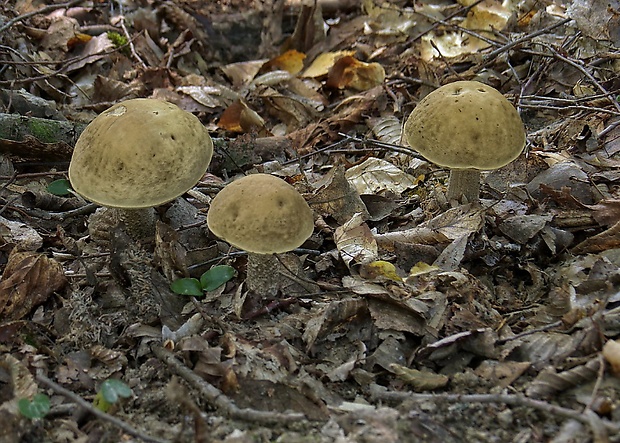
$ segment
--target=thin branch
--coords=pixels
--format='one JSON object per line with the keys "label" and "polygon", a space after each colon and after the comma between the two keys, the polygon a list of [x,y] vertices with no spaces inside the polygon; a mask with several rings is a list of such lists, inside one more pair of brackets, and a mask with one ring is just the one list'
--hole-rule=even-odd
{"label": "thin branch", "polygon": [[[592,417],[588,414],[575,410],[551,404],[544,401],[533,399],[520,394],[422,394],[407,392],[400,392],[386,391],[374,384],[370,389],[371,394],[375,399],[390,400],[395,400],[399,401],[404,400],[417,402],[430,401],[439,403],[443,402],[450,403],[497,403],[515,406],[520,406],[527,407],[545,412],[554,415],[575,420],[590,426],[592,425]],[[615,434],[620,433],[620,425],[606,420],[601,419],[596,422],[601,425],[609,432]]]}
{"label": "thin branch", "polygon": [[484,56],[483,60],[484,60],[483,66],[485,66],[492,62],[493,59],[502,53],[507,51],[512,48],[520,44],[530,40],[537,36],[542,35],[548,33],[552,30],[567,23],[573,19],[567,18],[540,30],[527,35],[498,48],[490,53]]}
{"label": "thin branch", "polygon": [[126,433],[143,441],[151,443],[169,443],[168,441],[147,435],[132,427],[132,426],[116,417],[110,415],[93,406],[93,405],[76,394],[61,386],[45,376],[41,375],[36,376],[37,381],[45,385],[50,388],[55,392],[66,397],[95,416],[112,424]]}
{"label": "thin branch", "polygon": [[210,404],[231,418],[252,422],[268,424],[278,423],[283,424],[296,422],[307,419],[303,413],[284,413],[267,411],[263,411],[247,408],[240,408],[235,405],[233,401],[217,388],[199,376],[189,368],[183,364],[170,352],[161,346],[154,344],[151,348],[154,354],[172,370],[176,374],[185,380],[198,392],[200,396]]}
{"label": "thin branch", "polygon": [[16,17],[10,20],[0,27],[0,34],[6,30],[18,22],[22,21],[39,14],[44,14],[55,10],[67,8],[78,4],[83,2],[83,0],[73,0],[66,3],[59,4],[55,5],[48,5],[39,9]]}

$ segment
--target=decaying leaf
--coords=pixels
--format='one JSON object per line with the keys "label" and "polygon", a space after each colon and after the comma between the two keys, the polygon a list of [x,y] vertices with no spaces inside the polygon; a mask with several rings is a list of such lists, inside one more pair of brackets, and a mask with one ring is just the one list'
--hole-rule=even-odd
{"label": "decaying leaf", "polygon": [[17,250],[26,251],[34,251],[38,249],[42,246],[43,240],[36,230],[25,224],[24,223],[8,220],[3,217],[0,217],[0,238],[3,244],[13,244]]}
{"label": "decaying leaf", "polygon": [[403,280],[398,274],[396,267],[392,263],[382,260],[377,260],[367,263],[361,263],[359,270],[360,276],[365,279],[372,280],[389,280],[399,282]]}
{"label": "decaying leaf", "polygon": [[422,371],[405,367],[394,363],[395,364],[390,365],[390,369],[402,380],[413,387],[414,390],[418,392],[428,391],[443,388],[448,384],[449,380],[448,376],[441,374],[437,374],[430,371]]}
{"label": "decaying leaf", "polygon": [[440,214],[434,218],[415,227],[407,230],[390,232],[388,233],[374,235],[379,245],[388,247],[395,242],[418,244],[431,244],[444,243],[448,241],[452,241],[464,235],[470,235],[478,231],[483,225],[483,213],[480,209],[472,207],[471,205],[463,205],[449,210]]}
{"label": "decaying leaf", "polygon": [[606,199],[598,202],[594,205],[586,206],[593,211],[592,215],[599,224],[603,226],[610,226],[615,224],[620,218],[620,199]]}
{"label": "decaying leaf", "polygon": [[9,399],[5,396],[0,407],[1,414],[18,414],[18,401],[22,398],[32,398],[38,392],[38,388],[33,376],[25,365],[10,354],[6,353],[0,357],[0,368],[9,376],[8,385],[12,390],[9,395]]}
{"label": "decaying leaf", "polygon": [[300,72],[303,68],[303,62],[307,55],[294,49],[291,49],[267,61],[261,68],[261,72],[266,72],[276,70],[284,70],[294,75]]}
{"label": "decaying leaf", "polygon": [[530,366],[530,362],[499,361],[493,360],[486,360],[477,367],[475,371],[476,374],[481,377],[492,382],[493,384],[501,387],[505,387],[509,386],[523,374]]}
{"label": "decaying leaf", "polygon": [[259,133],[265,131],[265,121],[242,100],[237,100],[225,109],[218,122],[218,127],[230,131],[240,133],[248,133],[255,132]]}
{"label": "decaying leaf", "polygon": [[61,265],[53,259],[49,258],[42,254],[31,252],[14,252],[10,254],[0,282],[0,312],[2,320],[18,320],[27,315],[33,308],[46,301],[52,293],[59,290],[65,286],[67,282]]}
{"label": "decaying leaf", "polygon": [[371,63],[362,62],[351,56],[345,56],[336,61],[329,71],[326,86],[335,89],[343,89],[347,88],[359,91],[365,91],[382,84],[385,79],[385,70],[380,64],[375,62]]}
{"label": "decaying leaf", "polygon": [[345,56],[353,56],[356,51],[339,51],[333,52],[319,54],[310,65],[303,73],[303,77],[309,77],[314,78],[326,76],[331,68],[337,60]]}
{"label": "decaying leaf", "polygon": [[611,249],[620,247],[620,221],[606,230],[598,234],[588,238],[574,247],[571,251],[575,254],[597,253]]}
{"label": "decaying leaf", "polygon": [[347,180],[353,184],[360,195],[367,194],[376,194],[387,191],[399,195],[405,191],[416,187],[418,183],[417,179],[411,175],[406,173],[388,161],[374,157],[372,157],[357,165],[350,168],[344,173]]}
{"label": "decaying leaf", "polygon": [[303,334],[303,339],[306,344],[306,349],[310,350],[318,338],[330,332],[333,327],[338,324],[344,322],[353,317],[361,314],[367,311],[367,305],[365,301],[357,298],[346,298],[348,299],[334,301],[323,307],[320,314],[314,317],[309,321]]}
{"label": "decaying leaf", "polygon": [[184,246],[180,243],[178,232],[173,229],[168,225],[158,220],[156,226],[155,241],[154,262],[162,271],[165,277],[171,282],[179,278],[185,278],[189,276],[187,268],[186,256],[187,252]]}
{"label": "decaying leaf", "polygon": [[559,393],[595,380],[598,375],[600,364],[600,360],[595,357],[586,363],[558,373],[554,367],[549,366],[539,373],[535,380],[530,384],[526,390],[527,395],[534,398],[548,398],[554,396]]}
{"label": "decaying leaf", "polygon": [[553,217],[549,215],[519,215],[507,218],[499,225],[499,229],[506,235],[515,241],[521,244],[524,244],[531,239],[538,233],[551,221]]}
{"label": "decaying leaf", "polygon": [[334,234],[334,241],[344,263],[348,266],[353,262],[360,263],[372,262],[378,258],[378,253],[377,244],[368,226],[363,222],[361,214],[355,214],[352,218],[343,225],[337,228]]}
{"label": "decaying leaf", "polygon": [[366,208],[355,188],[345,177],[344,168],[340,167],[334,167],[323,179],[313,185],[317,190],[314,196],[309,199],[309,203],[312,209],[320,213],[334,218],[338,223],[342,224],[348,221],[358,212],[365,221],[368,217],[368,213]]}

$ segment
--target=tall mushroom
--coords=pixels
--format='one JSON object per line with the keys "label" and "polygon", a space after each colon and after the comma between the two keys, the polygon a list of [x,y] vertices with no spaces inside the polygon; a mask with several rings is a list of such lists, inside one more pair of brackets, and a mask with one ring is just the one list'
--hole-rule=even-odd
{"label": "tall mushroom", "polygon": [[449,200],[465,198],[470,202],[477,202],[479,198],[480,171],[497,169],[511,162],[520,155],[525,146],[526,136],[523,123],[517,111],[505,97],[495,89],[482,83],[474,81],[458,81],[441,87],[424,97],[409,116],[404,126],[404,134],[410,146],[428,160],[438,165],[450,168],[450,177],[447,196]]}
{"label": "tall mushroom", "polygon": [[74,190],[86,199],[106,207],[115,208],[119,219],[125,222],[129,235],[136,239],[154,233],[155,217],[153,207],[172,201],[193,187],[206,171],[213,153],[213,144],[208,132],[197,117],[168,102],[152,99],[132,99],[117,104],[98,115],[85,129],[76,143],[69,168],[69,177]]}
{"label": "tall mushroom", "polygon": [[248,252],[247,277],[248,289],[268,295],[273,295],[279,288],[277,276],[273,273],[283,270],[274,254],[289,252],[300,246],[311,236],[314,226],[313,213],[304,198],[287,182],[277,177],[267,174],[252,174],[232,182],[222,189],[212,201],[207,214],[207,224],[212,233],[232,245]]}

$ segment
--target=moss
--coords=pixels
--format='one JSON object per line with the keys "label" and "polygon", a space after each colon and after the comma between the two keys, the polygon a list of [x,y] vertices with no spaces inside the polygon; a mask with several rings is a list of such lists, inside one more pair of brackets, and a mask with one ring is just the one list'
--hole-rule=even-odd
{"label": "moss", "polygon": [[60,129],[60,122],[36,118],[30,118],[27,123],[28,125],[29,133],[39,141],[43,143],[58,143],[58,133]]}
{"label": "moss", "polygon": [[111,41],[115,48],[120,49],[123,54],[129,55],[129,50],[127,47],[129,40],[125,36],[113,31],[107,33],[107,38]]}

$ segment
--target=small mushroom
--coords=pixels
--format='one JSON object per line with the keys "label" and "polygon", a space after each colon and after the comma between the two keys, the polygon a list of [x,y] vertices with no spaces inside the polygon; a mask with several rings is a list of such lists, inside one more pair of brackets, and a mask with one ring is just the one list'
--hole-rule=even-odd
{"label": "small mushroom", "polygon": [[119,219],[125,222],[129,234],[134,240],[154,233],[155,217],[153,207],[172,201],[193,187],[206,171],[213,153],[213,144],[208,132],[196,116],[168,102],[152,99],[132,99],[117,104],[98,115],[81,134],[75,146],[69,168],[69,178],[75,191],[86,199],[106,207],[115,208]]}
{"label": "small mushroom", "polygon": [[250,290],[272,296],[279,288],[277,273],[281,268],[279,259],[273,255],[291,251],[300,246],[311,236],[314,228],[313,213],[305,200],[293,187],[280,178],[267,174],[252,174],[231,182],[219,192],[212,201],[207,216],[207,224],[212,233],[234,246],[248,252],[247,278],[246,282]]}
{"label": "small mushroom", "polygon": [[410,146],[428,160],[434,163],[451,169],[447,195],[448,200],[465,198],[470,202],[477,202],[479,198],[480,171],[497,169],[509,163],[519,156],[525,147],[526,136],[523,123],[517,111],[507,99],[496,89],[476,81],[458,81],[443,86],[432,92],[422,99],[410,115],[404,126],[404,134]]}

